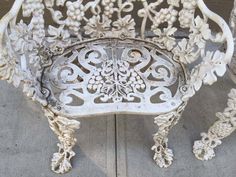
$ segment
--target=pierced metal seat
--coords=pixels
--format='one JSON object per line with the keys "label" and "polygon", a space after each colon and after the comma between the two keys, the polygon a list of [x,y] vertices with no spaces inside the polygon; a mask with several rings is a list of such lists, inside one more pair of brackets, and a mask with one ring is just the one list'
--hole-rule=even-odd
{"label": "pierced metal seat", "polygon": [[48,100],[51,104],[54,111],[69,117],[76,117],[109,113],[131,113],[154,114],[156,115],[177,109],[183,103],[182,99],[185,88],[187,91],[186,82],[186,75],[184,67],[178,61],[174,61],[171,53],[166,51],[162,50],[152,42],[148,42],[136,39],[126,39],[122,40],[117,38],[109,38],[75,44],[71,47],[67,48],[62,54],[52,58],[52,65],[45,67],[44,74],[42,78],[43,87],[49,89],[44,93],[48,95]]}
{"label": "pierced metal seat", "polygon": [[[5,80],[17,87],[22,85],[24,93],[33,100],[40,103],[48,119],[50,127],[58,137],[60,143],[58,143],[59,151],[53,155],[51,167],[55,173],[67,173],[72,167],[70,161],[75,154],[72,149],[77,141],[74,135],[76,129],[80,127],[79,121],[72,119],[91,115],[124,113],[131,114],[148,114],[157,115],[155,122],[159,128],[154,137],[155,144],[151,149],[155,151],[154,160],[161,167],[168,167],[173,162],[173,152],[168,147],[168,134],[170,130],[178,121],[188,101],[203,84],[212,84],[217,80],[217,76],[223,76],[226,70],[226,66],[230,61],[233,54],[233,40],[231,32],[225,21],[207,8],[202,0],[157,0],[153,1],[141,0],[92,0],[88,1],[78,0],[15,0],[11,10],[0,20],[0,79]],[[219,45],[227,43],[226,52],[215,49],[209,49],[209,45]],[[211,20],[219,26],[219,32],[213,32],[208,23]],[[20,9],[22,9],[22,19]]]}

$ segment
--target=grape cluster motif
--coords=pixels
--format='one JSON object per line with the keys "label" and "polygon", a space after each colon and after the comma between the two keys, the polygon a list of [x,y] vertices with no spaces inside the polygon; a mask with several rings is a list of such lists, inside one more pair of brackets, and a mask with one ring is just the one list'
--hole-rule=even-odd
{"label": "grape cluster motif", "polygon": [[81,22],[83,19],[85,15],[85,9],[84,5],[83,5],[81,0],[80,0],[73,2],[69,1],[66,3],[67,11],[67,15],[68,17],[66,21],[66,24],[73,33],[78,36],[81,33],[79,33]]}
{"label": "grape cluster motif", "polygon": [[42,0],[25,0],[22,6],[23,14],[24,17],[30,17],[32,13],[33,15],[33,17],[30,23],[30,27],[31,27],[33,31],[32,30],[34,38],[38,40],[39,41],[43,40],[42,39],[45,35],[44,19],[43,14],[44,16],[44,6]]}
{"label": "grape cluster motif", "polygon": [[169,26],[172,26],[173,24],[177,19],[178,11],[176,11],[171,5],[169,8],[165,8],[160,10],[160,11],[156,13],[154,20],[155,23],[153,24],[152,28],[156,28],[159,27],[160,24],[167,22]]}
{"label": "grape cluster motif", "polygon": [[189,28],[191,25],[194,18],[195,10],[195,9],[197,5],[196,1],[190,0],[183,0],[183,8],[179,13],[179,18],[180,26],[183,28]]}
{"label": "grape cluster motif", "polygon": [[112,15],[114,12],[114,3],[117,1],[115,0],[103,0],[102,3],[102,4],[104,7],[104,15],[108,16],[109,18],[113,16]]}

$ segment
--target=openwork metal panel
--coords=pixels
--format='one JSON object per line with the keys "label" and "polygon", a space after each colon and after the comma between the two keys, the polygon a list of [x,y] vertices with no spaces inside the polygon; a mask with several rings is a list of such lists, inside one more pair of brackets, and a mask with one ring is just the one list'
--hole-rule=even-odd
{"label": "openwork metal panel", "polygon": [[184,92],[186,81],[186,77],[182,66],[178,62],[173,61],[171,53],[162,51],[159,47],[151,43],[138,40],[122,40],[112,39],[102,39],[81,44],[73,46],[66,51],[61,55],[52,58],[52,64],[44,71],[43,84],[43,88],[49,88],[47,93],[50,104],[54,106],[54,109],[68,116],[76,116],[80,115],[84,116],[92,114],[122,112],[154,114],[165,112],[178,107],[182,102],[181,98]]}

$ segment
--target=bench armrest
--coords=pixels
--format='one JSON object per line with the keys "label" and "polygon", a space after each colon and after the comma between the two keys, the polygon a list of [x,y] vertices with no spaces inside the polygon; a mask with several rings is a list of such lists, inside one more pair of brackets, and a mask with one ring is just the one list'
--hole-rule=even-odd
{"label": "bench armrest", "polygon": [[198,6],[201,11],[206,19],[208,20],[209,19],[216,23],[220,28],[222,30],[222,34],[218,33],[215,37],[211,35],[209,39],[211,41],[215,43],[222,43],[220,44],[226,43],[226,51],[222,52],[218,49],[217,49],[213,51],[209,50],[205,47],[201,52],[201,55],[202,61],[198,64],[191,70],[190,77],[188,81],[188,94],[185,95],[183,99],[187,99],[191,97],[195,94],[195,92],[199,90],[203,84],[210,85],[217,81],[217,76],[223,76],[225,73],[227,68],[227,64],[230,64],[234,51],[234,43],[232,34],[230,29],[225,20],[218,15],[208,9],[204,3],[203,0],[198,0]]}

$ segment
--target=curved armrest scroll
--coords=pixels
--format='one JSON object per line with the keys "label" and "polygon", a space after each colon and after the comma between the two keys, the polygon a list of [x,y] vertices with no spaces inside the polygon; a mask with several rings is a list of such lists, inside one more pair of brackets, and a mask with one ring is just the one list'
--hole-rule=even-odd
{"label": "curved armrest scroll", "polygon": [[218,51],[220,50],[215,50],[214,52],[210,51],[206,51],[202,53],[202,59],[201,63],[196,66],[191,70],[191,74],[188,83],[187,82],[188,88],[188,92],[183,98],[183,100],[187,100],[195,94],[195,92],[199,90],[203,84],[210,85],[217,81],[217,76],[223,76],[225,73],[227,68],[226,66],[230,63],[233,56],[234,50],[234,42],[232,34],[230,29],[224,19],[207,8],[203,0],[198,0],[197,3],[199,8],[205,16],[219,25],[222,31],[222,36],[221,38],[216,40],[216,42],[222,42],[220,43],[226,42],[227,46],[226,52],[225,53]]}
{"label": "curved armrest scroll", "polygon": [[4,49],[3,48],[3,39],[5,31],[6,30],[8,25],[10,21],[16,17],[19,11],[24,0],[15,0],[15,1],[12,7],[8,13],[3,17],[2,18],[0,21],[0,50]]}
{"label": "curved armrest scroll", "polygon": [[198,6],[203,13],[204,11],[204,16],[205,14],[208,18],[217,23],[222,30],[223,34],[223,37],[226,39],[227,47],[226,53],[224,58],[225,58],[224,60],[228,62],[226,63],[230,63],[231,60],[234,52],[234,45],[233,36],[231,31],[228,25],[223,18],[218,15],[210,10],[208,9],[203,0],[198,0]]}

